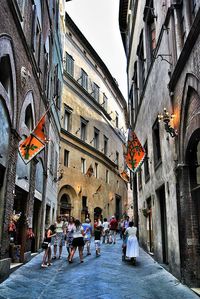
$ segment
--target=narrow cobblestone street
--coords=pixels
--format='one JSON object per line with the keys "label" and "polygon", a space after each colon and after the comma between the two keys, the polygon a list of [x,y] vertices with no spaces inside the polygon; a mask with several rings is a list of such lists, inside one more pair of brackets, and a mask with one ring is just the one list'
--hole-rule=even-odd
{"label": "narrow cobblestone street", "polygon": [[188,299],[199,298],[190,289],[183,285],[174,277],[157,263],[146,253],[140,248],[140,256],[135,267],[127,262],[123,262],[121,256],[121,240],[117,240],[117,245],[102,244],[102,253],[100,257],[96,258],[93,243],[92,246],[92,256],[85,256],[83,265],[79,263],[79,259],[76,253],[73,264],[66,263],[66,252],[64,249],[62,259],[54,261],[52,266],[47,269],[41,269],[41,263],[43,252],[11,274],[9,278],[0,285],[0,299],[18,299],[36,299],[49,298],[72,299],[81,299],[79,298],[89,299],[93,298],[98,299],[116,299],[120,298],[133,299],[138,299],[142,298],[151,299],[169,299],[173,298]]}

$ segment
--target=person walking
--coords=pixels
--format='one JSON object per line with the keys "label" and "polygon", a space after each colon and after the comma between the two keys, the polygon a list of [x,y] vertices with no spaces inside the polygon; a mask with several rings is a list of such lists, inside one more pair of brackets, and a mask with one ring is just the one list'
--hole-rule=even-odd
{"label": "person walking", "polygon": [[103,239],[102,243],[107,243],[108,245],[109,241],[109,221],[108,223],[107,218],[106,219],[105,217],[102,225],[103,229],[102,233]]}
{"label": "person walking", "polygon": [[52,265],[51,262],[51,238],[55,236],[56,234],[56,227],[55,225],[51,225],[45,232],[45,236],[43,244],[45,251],[43,257],[43,259],[41,267],[44,268],[45,268]]}
{"label": "person walking", "polygon": [[54,255],[52,259],[56,259],[57,247],[59,247],[59,257],[57,258],[61,259],[62,250],[62,246],[63,248],[65,242],[64,240],[65,236],[64,231],[65,230],[64,225],[64,221],[63,221],[61,216],[60,215],[57,219],[56,226],[56,235],[54,239]]}
{"label": "person walking", "polygon": [[126,253],[126,257],[130,258],[133,262],[135,265],[136,259],[137,256],[138,258],[139,254],[139,246],[136,234],[137,233],[137,229],[134,225],[133,221],[130,221],[129,223],[129,227],[126,229],[125,234],[127,235],[128,239],[127,238]]}
{"label": "person walking", "polygon": [[70,263],[74,262],[72,261],[77,248],[78,247],[79,252],[80,262],[83,263],[83,255],[84,241],[83,236],[85,235],[84,230],[79,220],[77,218],[75,221],[75,227],[73,231],[73,239],[72,244],[73,248],[72,248],[70,256],[68,262],[69,260],[69,264]]}
{"label": "person walking", "polygon": [[97,226],[94,232],[94,237],[95,247],[96,253],[96,257],[100,256],[101,242],[101,235],[102,233],[101,226]]}
{"label": "person walking", "polygon": [[90,219],[88,218],[86,218],[85,223],[82,223],[83,228],[85,233],[84,237],[84,241],[86,246],[87,251],[87,255],[91,255],[90,248],[91,241],[92,231],[92,225],[90,223]]}
{"label": "person walking", "polygon": [[118,223],[115,217],[116,216],[112,216],[112,217],[110,221],[109,227],[110,229],[110,233],[109,242],[110,244],[114,243],[115,245],[116,241],[116,234],[118,227]]}
{"label": "person walking", "polygon": [[67,224],[66,233],[66,244],[68,255],[67,261],[68,259],[69,261],[70,256],[73,246],[72,247],[73,236],[74,228],[75,230],[74,217],[72,216],[70,216],[68,226]]}

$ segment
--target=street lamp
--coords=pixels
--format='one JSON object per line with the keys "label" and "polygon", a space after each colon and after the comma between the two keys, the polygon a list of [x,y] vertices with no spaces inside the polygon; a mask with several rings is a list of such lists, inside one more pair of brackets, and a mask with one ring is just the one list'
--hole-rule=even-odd
{"label": "street lamp", "polygon": [[175,115],[174,114],[170,114],[165,107],[164,110],[163,114],[159,114],[158,116],[158,120],[159,122],[163,121],[164,123],[166,132],[170,134],[171,137],[174,137],[178,135],[177,131],[170,125],[170,121],[174,119],[175,117]]}

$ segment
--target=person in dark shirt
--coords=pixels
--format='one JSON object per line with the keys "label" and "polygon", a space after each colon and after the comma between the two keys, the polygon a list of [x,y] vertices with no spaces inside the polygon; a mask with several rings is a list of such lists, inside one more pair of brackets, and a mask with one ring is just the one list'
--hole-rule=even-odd
{"label": "person in dark shirt", "polygon": [[94,232],[94,236],[95,244],[96,255],[97,257],[100,256],[101,240],[101,236],[102,232],[101,231],[101,227],[99,226],[97,226]]}

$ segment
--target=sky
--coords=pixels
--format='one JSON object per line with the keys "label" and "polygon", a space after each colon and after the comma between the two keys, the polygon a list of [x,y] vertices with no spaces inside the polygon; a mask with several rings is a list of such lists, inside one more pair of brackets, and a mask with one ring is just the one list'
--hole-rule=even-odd
{"label": "sky", "polygon": [[109,70],[111,74],[117,81],[120,89],[126,100],[127,100],[127,86],[126,63],[126,59],[120,33],[118,20],[119,6],[119,0],[73,0],[66,3],[66,10],[69,15],[77,26],[101,58]]}

